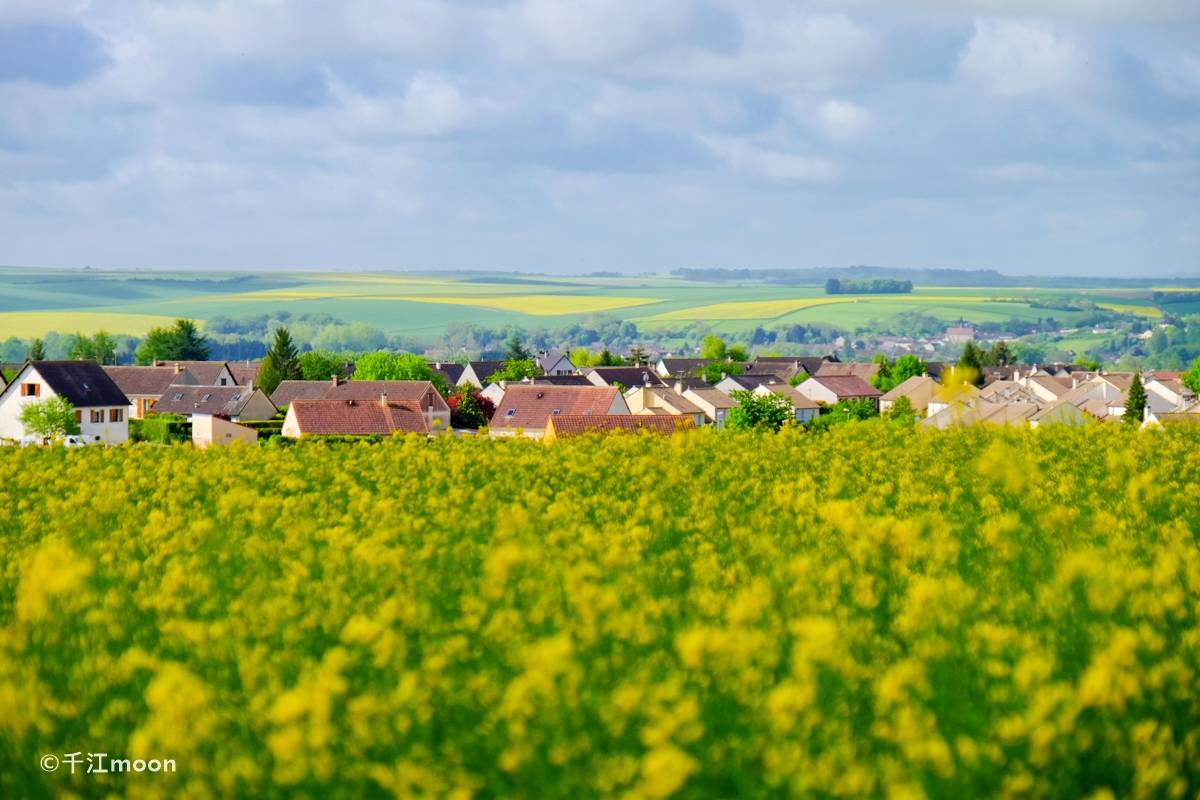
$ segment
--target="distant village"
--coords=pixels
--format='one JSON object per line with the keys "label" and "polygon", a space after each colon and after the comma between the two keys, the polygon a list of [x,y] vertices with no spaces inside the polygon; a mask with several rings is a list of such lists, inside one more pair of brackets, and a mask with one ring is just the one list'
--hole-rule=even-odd
{"label": "distant village", "polygon": [[[941,429],[967,425],[1030,426],[1127,422],[1134,407],[1139,428],[1200,424],[1200,402],[1182,372],[1106,372],[1091,365],[1002,363],[965,370],[961,363],[925,362],[908,353],[897,361],[843,362],[834,353],[812,356],[748,356],[734,351],[720,359],[633,354],[634,364],[594,367],[574,363],[566,352],[532,353],[520,378],[512,377],[512,361],[422,362],[427,380],[365,380],[334,374],[327,380],[277,379],[263,390],[263,361],[165,360],[142,366],[100,364],[92,360],[35,360],[0,366],[13,377],[0,389],[0,444],[118,445],[131,440],[188,441],[199,447],[275,440],[384,438],[396,434],[518,436],[544,440],[611,431],[642,431],[666,435],[693,428],[756,427],[762,420],[815,427],[830,415],[862,419],[872,416],[901,417],[922,428]],[[70,410],[69,431],[36,422],[47,415],[32,412],[55,402]],[[970,328],[951,328],[946,336],[963,345],[965,360],[980,352]],[[466,425],[464,403],[472,403],[474,423]],[[154,427],[157,439],[144,433]]]}

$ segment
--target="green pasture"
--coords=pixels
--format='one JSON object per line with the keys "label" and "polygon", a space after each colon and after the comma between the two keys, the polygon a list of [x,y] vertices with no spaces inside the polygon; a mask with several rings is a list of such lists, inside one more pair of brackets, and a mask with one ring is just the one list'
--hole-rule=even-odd
{"label": "green pasture", "polygon": [[49,330],[138,334],[162,320],[181,316],[202,321],[218,315],[236,318],[289,311],[294,314],[323,313],[344,321],[367,323],[388,333],[433,339],[452,323],[475,323],[493,328],[511,324],[527,328],[559,327],[602,314],[634,321],[648,330],[673,330],[694,322],[732,333],[759,325],[826,324],[850,329],[871,326],[914,311],[942,320],[980,323],[1053,317],[1069,324],[1081,315],[1076,311],[1032,307],[1029,302],[1056,303],[1088,301],[1147,316],[1157,315],[1149,290],[958,287],[919,287],[910,295],[827,296],[821,286],[787,286],[756,282],[699,282],[664,276],[588,277],[482,273],[468,274],[284,272],[267,274],[72,270],[30,270],[4,268],[0,270],[0,338],[37,336]]}

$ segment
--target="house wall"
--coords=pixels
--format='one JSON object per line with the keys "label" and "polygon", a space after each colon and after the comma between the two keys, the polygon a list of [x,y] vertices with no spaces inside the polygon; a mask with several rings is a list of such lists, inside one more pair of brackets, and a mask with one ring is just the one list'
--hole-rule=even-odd
{"label": "house wall", "polygon": [[275,416],[277,409],[267,396],[259,390],[254,390],[250,398],[237,416],[237,420],[256,421],[269,420]]}
{"label": "house wall", "polygon": [[210,415],[197,414],[192,416],[192,443],[201,449],[211,446],[226,446],[236,441],[248,444],[256,444],[258,437],[257,432],[253,429]]}
{"label": "house wall", "polygon": [[288,438],[297,439],[302,435],[296,417],[294,407],[289,405],[281,431],[281,435]]}
{"label": "house wall", "polygon": [[834,404],[838,402],[838,396],[815,379],[811,379],[801,384],[796,387],[797,391],[815,402],[829,404]]}
{"label": "house wall", "polygon": [[[25,405],[58,396],[41,377],[32,365],[25,367],[12,383],[0,395],[0,439],[22,440],[26,434],[19,417],[22,409]],[[128,407],[123,406],[96,408],[77,408],[81,434],[86,440],[118,445],[128,440]],[[21,397],[21,384],[36,384],[40,387],[38,397]],[[104,421],[95,423],[90,420],[93,410],[101,412]],[[111,421],[113,411],[119,412],[120,421]]]}

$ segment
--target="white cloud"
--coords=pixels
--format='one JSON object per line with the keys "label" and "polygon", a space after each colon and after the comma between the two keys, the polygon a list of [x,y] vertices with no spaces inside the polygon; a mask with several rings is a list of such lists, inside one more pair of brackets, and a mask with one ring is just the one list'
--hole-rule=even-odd
{"label": "white cloud", "polygon": [[1054,18],[1087,21],[1151,22],[1200,20],[1200,5],[1193,0],[815,0],[815,5],[835,7],[842,11],[851,8],[878,12],[882,7],[892,12],[928,13],[933,12],[959,14]]}
{"label": "white cloud", "polygon": [[870,112],[865,108],[852,102],[838,99],[831,99],[822,103],[818,108],[816,114],[817,120],[823,131],[832,139],[840,140],[857,138],[866,131],[872,120]]}
{"label": "white cloud", "polygon": [[823,183],[835,180],[839,173],[838,165],[828,158],[801,154],[768,147],[742,139],[727,137],[703,136],[700,141],[711,151],[737,171],[773,182],[788,183]]}
{"label": "white cloud", "polygon": [[327,82],[330,92],[343,112],[339,117],[344,126],[343,133],[368,132],[413,136],[432,136],[448,134],[459,130],[468,123],[471,113],[468,103],[454,83],[438,75],[420,72],[411,79],[400,97],[365,95],[327,72]]}
{"label": "white cloud", "polygon": [[963,52],[958,65],[958,75],[998,96],[1013,97],[1038,94],[1076,96],[1094,87],[1097,67],[1093,56],[1084,45],[1044,23],[1007,21],[980,21],[975,24],[974,34]]}
{"label": "white cloud", "polygon": [[691,7],[685,0],[574,0],[570,3],[559,0],[524,0],[516,11],[517,28],[505,23],[511,12],[505,8],[500,13],[500,30],[518,38],[500,42],[510,55],[528,57],[539,51],[558,59],[582,62],[604,62],[634,55],[685,31],[691,20]]}

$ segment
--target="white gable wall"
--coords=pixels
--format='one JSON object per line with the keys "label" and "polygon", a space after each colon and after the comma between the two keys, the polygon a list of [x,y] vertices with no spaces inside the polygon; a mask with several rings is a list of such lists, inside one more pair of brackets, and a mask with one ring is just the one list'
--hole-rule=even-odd
{"label": "white gable wall", "polygon": [[[19,441],[27,435],[20,419],[22,407],[31,403],[53,398],[58,396],[38,373],[34,365],[26,365],[16,378],[0,395],[0,440],[9,439]],[[76,409],[82,436],[88,441],[97,441],[110,444],[119,444],[128,440],[128,406],[121,405],[109,407],[85,407]],[[26,384],[38,386],[38,396],[21,397],[21,387]],[[93,411],[98,420],[93,422]],[[114,420],[113,416],[119,416],[119,420]]]}

